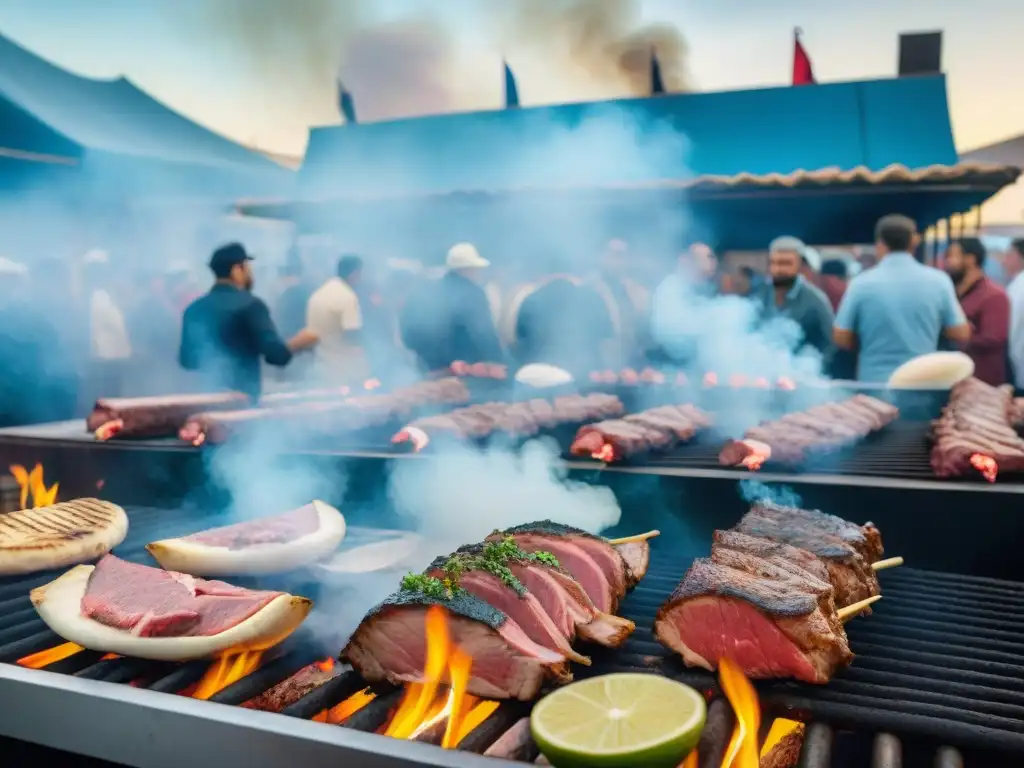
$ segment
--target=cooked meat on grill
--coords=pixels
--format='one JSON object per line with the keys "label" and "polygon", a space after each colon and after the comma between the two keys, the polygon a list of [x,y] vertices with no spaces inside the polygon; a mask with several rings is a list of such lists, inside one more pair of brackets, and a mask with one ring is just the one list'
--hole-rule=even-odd
{"label": "cooked meat on grill", "polygon": [[1024,425],[1024,398],[1014,398],[1012,402],[1011,411],[1011,423],[1016,427]]}
{"label": "cooked meat on grill", "polygon": [[102,398],[97,400],[86,420],[87,430],[94,433],[99,440],[107,440],[115,437],[128,438],[145,438],[174,436],[190,416],[199,411],[236,409],[250,401],[245,394],[234,392],[222,393],[186,394],[133,398]]}
{"label": "cooked meat on grill", "polygon": [[[462,547],[453,555],[437,558],[426,571],[426,575],[442,580],[448,578],[460,588],[502,612],[516,623],[534,642],[575,662],[590,665],[590,659],[575,652],[570,645],[575,636],[575,625],[570,633],[557,626],[540,601],[511,571],[506,572],[493,558],[487,560],[483,557],[486,544]],[[502,577],[491,571],[502,571]]]}
{"label": "cooked meat on grill", "polygon": [[414,420],[395,435],[393,442],[410,440],[415,444],[431,437],[444,434],[457,439],[482,439],[496,433],[503,433],[515,437],[536,435],[541,429],[549,429],[565,424],[577,424],[620,414],[625,410],[620,400],[612,395],[593,394],[588,396],[573,395],[556,398],[552,401],[537,399],[515,403],[496,402],[462,408],[446,413]]}
{"label": "cooked meat on grill", "polygon": [[[362,404],[357,397],[344,401],[312,401],[279,406],[196,414],[190,417],[179,432],[179,438],[194,445],[209,444],[222,444],[237,435],[269,425],[283,433],[311,435],[318,434],[335,434],[385,424],[391,416],[390,402]],[[365,398],[388,397],[370,395]]]}
{"label": "cooked meat on grill", "polygon": [[816,525],[813,518],[798,514],[805,511],[760,504],[756,506],[741,519],[735,530],[750,536],[760,537],[780,542],[809,551],[821,559],[828,571],[830,581],[835,591],[835,603],[842,607],[881,593],[877,575],[855,546],[833,531]]}
{"label": "cooked meat on grill", "polygon": [[212,529],[184,537],[153,542],[146,548],[163,568],[199,576],[215,576],[281,573],[312,564],[333,553],[344,538],[346,531],[345,519],[338,510],[321,501],[313,502],[283,514]]}
{"label": "cooked meat on grill", "polygon": [[1024,442],[1014,429],[1014,401],[1010,387],[993,387],[973,377],[955,385],[951,390],[948,404],[939,418],[933,424],[933,446],[931,452],[931,464],[937,476],[944,477],[981,474],[994,481],[997,471],[1024,472]]}
{"label": "cooked meat on grill", "polygon": [[785,567],[788,563],[792,568],[808,574],[821,581],[829,582],[829,572],[824,562],[811,552],[785,543],[757,536],[753,536],[733,530],[716,530],[713,535],[712,553],[721,548],[725,548],[747,552]]}
{"label": "cooked meat on grill", "polygon": [[692,405],[686,404],[658,407],[620,418],[600,422],[580,427],[569,450],[573,455],[597,458],[607,462],[619,460],[644,453],[669,449],[692,438],[697,432],[710,426],[712,422],[709,416]]}
{"label": "cooked meat on grill", "polygon": [[715,670],[722,658],[727,656],[737,663],[750,678],[792,677],[811,683],[826,683],[838,667],[849,663],[852,658],[842,627],[836,634],[837,616],[824,613],[820,594],[798,590],[792,580],[781,581],[756,575],[702,558],[695,561],[667,602],[660,609],[655,621],[655,635],[660,642],[681,654],[686,665]]}
{"label": "cooked meat on grill", "polygon": [[631,386],[642,384],[660,385],[666,382],[666,376],[652,367],[646,367],[638,372],[630,367],[617,372],[613,370],[595,371],[589,374],[590,381],[599,384],[615,384],[620,383],[624,385]]}
{"label": "cooked meat on grill", "polygon": [[766,501],[762,501],[753,505],[745,518],[773,519],[783,524],[790,524],[794,526],[804,525],[835,536],[856,549],[870,564],[883,558],[884,550],[880,533],[874,524],[869,522],[861,526],[834,515],[828,514],[821,511],[781,505]]}
{"label": "cooked meat on grill", "polygon": [[94,559],[107,553],[125,539],[129,525],[127,515],[121,507],[105,501],[86,498],[59,503],[49,506],[0,514],[0,575],[24,574],[60,568]]}
{"label": "cooked meat on grill", "polygon": [[774,421],[763,423],[746,430],[743,439],[727,441],[719,456],[720,464],[727,466],[737,466],[754,451],[744,441],[756,441],[770,447],[770,459],[783,463],[801,463],[811,454],[837,450],[883,428],[899,417],[898,409],[878,399],[859,394],[841,402],[818,405],[801,412],[788,414]]}
{"label": "cooked meat on grill", "polygon": [[314,663],[304,667],[288,678],[255,697],[244,702],[241,707],[257,710],[278,713],[301,699],[313,691],[344,672],[342,665]]}
{"label": "cooked meat on grill", "polygon": [[510,537],[526,552],[549,552],[557,558],[560,564],[584,589],[598,610],[605,613],[613,613],[621,597],[625,595],[627,588],[635,585],[645,575],[633,571],[619,551],[605,539],[582,530],[548,521],[539,521],[496,532],[489,537],[487,541],[497,541]]}
{"label": "cooked meat on grill", "polygon": [[387,681],[396,684],[423,681],[426,656],[426,622],[428,609],[436,604],[447,609],[447,626],[451,642],[473,658],[473,663],[467,689],[469,693],[482,698],[532,700],[546,682],[565,683],[572,679],[565,657],[536,643],[509,617],[494,607],[466,592],[455,591],[445,595],[427,595],[420,591],[403,589],[392,595],[367,613],[341,654],[369,684]]}
{"label": "cooked meat on grill", "polygon": [[508,371],[507,366],[503,364],[478,362],[472,364],[462,361],[453,361],[450,367],[451,374],[458,377],[481,378],[499,380],[503,380],[507,379]]}
{"label": "cooked meat on grill", "polygon": [[257,591],[128,562],[107,554],[94,566],[78,566],[51,583],[32,591],[31,599],[38,612],[50,628],[65,639],[92,650],[150,659],[176,661],[208,657],[227,650],[262,650],[277,644],[297,628],[311,609],[311,601],[278,592]]}
{"label": "cooked meat on grill", "polygon": [[761,756],[758,768],[797,768],[805,737],[805,726],[801,724],[788,733],[767,752]]}

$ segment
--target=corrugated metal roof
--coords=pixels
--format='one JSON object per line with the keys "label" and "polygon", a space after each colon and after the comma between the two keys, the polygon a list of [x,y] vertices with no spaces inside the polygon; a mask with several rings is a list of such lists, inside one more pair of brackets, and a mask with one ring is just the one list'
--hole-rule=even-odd
{"label": "corrugated metal roof", "polygon": [[48,136],[40,136],[44,131],[26,124],[15,128],[6,118],[0,126],[0,143],[42,153],[66,154],[69,140],[80,148],[208,166],[217,166],[268,173],[287,173],[270,160],[194,123],[153,98],[125,79],[99,80],[77,76],[50,63],[0,35],[0,97],[8,104],[8,112],[28,114],[52,133]]}

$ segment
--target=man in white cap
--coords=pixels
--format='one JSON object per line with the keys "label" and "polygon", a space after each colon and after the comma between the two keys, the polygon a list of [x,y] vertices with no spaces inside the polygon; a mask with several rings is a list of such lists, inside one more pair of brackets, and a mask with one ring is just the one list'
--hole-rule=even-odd
{"label": "man in white cap", "polygon": [[427,370],[442,370],[454,361],[500,363],[505,359],[496,329],[489,300],[484,288],[486,268],[491,264],[480,255],[476,247],[469,243],[460,243],[450,247],[445,260],[446,272],[427,294],[413,297],[402,317],[402,335],[407,347],[413,351]]}
{"label": "man in white cap", "polygon": [[834,317],[829,300],[823,292],[801,275],[807,248],[800,239],[784,235],[773,240],[769,249],[769,269],[772,285],[772,290],[767,302],[769,311],[789,318],[799,325],[803,333],[803,343],[819,350],[828,362],[832,354],[832,328]]}

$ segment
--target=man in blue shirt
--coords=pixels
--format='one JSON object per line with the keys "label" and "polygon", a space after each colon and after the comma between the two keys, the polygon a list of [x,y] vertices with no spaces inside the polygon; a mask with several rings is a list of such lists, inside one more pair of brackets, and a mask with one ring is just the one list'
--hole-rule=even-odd
{"label": "man in blue shirt", "polygon": [[912,255],[920,240],[914,221],[902,215],[888,215],[879,220],[875,230],[877,266],[859,276],[851,282],[839,307],[834,328],[834,341],[839,348],[858,351],[858,380],[884,383],[899,366],[918,356],[937,351],[941,335],[962,347],[970,338],[970,328],[962,311],[951,279],[944,272],[919,264]]}

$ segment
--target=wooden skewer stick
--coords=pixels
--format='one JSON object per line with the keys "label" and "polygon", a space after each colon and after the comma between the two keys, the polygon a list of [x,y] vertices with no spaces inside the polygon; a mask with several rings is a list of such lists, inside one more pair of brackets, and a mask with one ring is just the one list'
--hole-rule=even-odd
{"label": "wooden skewer stick", "polygon": [[840,621],[844,623],[862,612],[870,606],[881,599],[881,595],[876,595],[837,610],[837,615]]}
{"label": "wooden skewer stick", "polygon": [[875,572],[904,565],[904,557],[893,557],[874,562],[871,567]]}
{"label": "wooden skewer stick", "polygon": [[617,545],[640,542],[646,541],[660,535],[660,530],[652,530],[647,532],[611,540],[607,542],[612,545]]}

